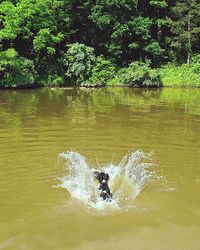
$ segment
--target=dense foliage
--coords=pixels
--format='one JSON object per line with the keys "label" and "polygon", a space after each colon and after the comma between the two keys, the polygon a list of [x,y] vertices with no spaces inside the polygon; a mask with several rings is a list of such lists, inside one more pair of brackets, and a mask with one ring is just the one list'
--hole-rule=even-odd
{"label": "dense foliage", "polygon": [[17,52],[13,49],[8,49],[8,50],[1,52],[0,53],[0,87],[13,87],[31,85],[35,82],[35,73],[34,66],[32,61],[19,56]]}
{"label": "dense foliage", "polygon": [[95,64],[92,70],[91,76],[88,81],[89,84],[100,85],[106,85],[109,80],[113,78],[116,72],[117,71],[115,66],[111,61],[107,60],[104,58],[99,56],[99,57],[96,58]]}
{"label": "dense foliage", "polygon": [[[36,84],[45,85],[80,84],[89,82],[93,84],[106,84],[113,76],[119,68],[128,68],[123,72],[127,77],[121,81],[119,72],[119,81],[133,86],[136,78],[137,84],[148,86],[159,84],[159,72],[151,69],[144,61],[151,60],[151,68],[159,67],[166,63],[181,64],[193,64],[193,66],[180,66],[178,70],[184,70],[192,72],[195,67],[194,56],[199,54],[200,46],[200,0],[81,0],[1,0],[0,5],[0,86],[12,87]],[[170,68],[166,66],[161,72],[170,72]]]}

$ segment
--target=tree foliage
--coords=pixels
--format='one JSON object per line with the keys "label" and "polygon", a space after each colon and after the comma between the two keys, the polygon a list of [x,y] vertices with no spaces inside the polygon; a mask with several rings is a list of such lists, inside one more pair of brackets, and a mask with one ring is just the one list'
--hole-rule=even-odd
{"label": "tree foliage", "polygon": [[1,52],[0,53],[0,87],[12,87],[23,86],[32,85],[35,81],[35,73],[34,66],[32,61],[25,58],[19,56],[17,52],[13,49],[8,49],[8,50]]}
{"label": "tree foliage", "polygon": [[67,78],[71,79],[73,80],[75,84],[79,84],[84,81],[88,79],[90,77],[93,66],[95,62],[95,60],[94,49],[83,44],[77,43],[73,43],[68,46],[68,49],[66,53],[64,53],[63,58],[63,64],[64,68],[64,72]]}
{"label": "tree foliage", "polygon": [[116,68],[114,64],[109,60],[107,60],[104,58],[99,56],[99,57],[96,58],[94,67],[92,69],[91,76],[88,81],[91,84],[106,85],[109,80],[113,78],[116,72]]}
{"label": "tree foliage", "polygon": [[[11,49],[17,53],[14,61],[20,64],[27,62],[26,68],[33,67],[37,73],[36,81],[48,85],[52,83],[60,84],[63,80],[66,84],[73,82],[79,84],[82,82],[95,79],[103,82],[110,77],[109,72],[114,67],[126,67],[135,61],[145,62],[147,59],[152,61],[152,67],[157,67],[168,62],[179,63],[186,63],[190,64],[193,60],[193,56],[200,53],[200,4],[198,0],[106,0],[1,0],[0,5],[0,54],[5,55]],[[1,72],[1,78],[5,83],[5,78],[6,74]],[[8,63],[12,64],[10,58]],[[35,66],[28,66],[29,63]]]}
{"label": "tree foliage", "polygon": [[198,51],[199,53],[200,46],[200,42],[199,44],[200,38],[200,2],[197,0],[178,0],[171,10],[171,13],[173,21],[171,27],[171,35],[169,38],[169,46],[173,55],[175,59],[178,57],[178,59],[182,59],[183,63],[187,61],[188,65],[191,61],[192,55]]}

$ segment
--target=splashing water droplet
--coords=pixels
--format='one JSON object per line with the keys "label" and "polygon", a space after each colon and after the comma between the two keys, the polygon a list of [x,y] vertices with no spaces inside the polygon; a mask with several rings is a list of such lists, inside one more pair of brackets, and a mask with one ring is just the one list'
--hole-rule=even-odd
{"label": "splashing water droplet", "polygon": [[[148,182],[153,173],[148,170],[149,167],[153,165],[151,162],[150,156],[139,150],[130,154],[126,155],[118,165],[110,164],[104,166],[99,170],[109,174],[110,178],[108,183],[112,193],[113,197],[111,201],[104,201],[99,197],[100,192],[98,188],[99,184],[95,177],[93,173],[96,169],[92,169],[88,164],[85,159],[85,157],[76,152],[70,151],[64,153],[59,154],[60,157],[66,160],[66,165],[69,170],[69,174],[60,179],[61,181],[60,187],[67,189],[71,196],[79,200],[84,203],[87,207],[92,208],[99,210],[103,210],[108,207],[116,209],[124,209],[128,208],[135,198],[139,195],[141,191]],[[148,162],[141,162],[145,160]]]}

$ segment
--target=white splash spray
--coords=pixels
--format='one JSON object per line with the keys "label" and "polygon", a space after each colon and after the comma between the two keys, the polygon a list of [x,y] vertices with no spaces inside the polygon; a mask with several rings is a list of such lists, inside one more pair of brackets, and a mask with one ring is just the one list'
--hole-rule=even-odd
{"label": "white splash spray", "polygon": [[[149,172],[148,168],[153,165],[149,156],[141,151],[136,151],[136,152],[126,155],[118,165],[109,164],[104,166],[97,171],[103,171],[109,174],[110,177],[109,182],[109,186],[113,195],[112,201],[103,201],[100,197],[98,188],[99,184],[95,177],[93,173],[94,169],[89,166],[85,159],[85,157],[76,152],[70,151],[65,153],[61,153],[59,156],[66,160],[66,165],[69,170],[68,176],[61,178],[61,182],[60,187],[67,189],[71,196],[83,202],[86,206],[90,208],[94,208],[98,210],[102,210],[109,207],[112,208],[121,209],[128,208],[133,201],[140,193],[144,187],[148,182],[153,172]],[[141,162],[144,160],[148,162],[145,163]]]}

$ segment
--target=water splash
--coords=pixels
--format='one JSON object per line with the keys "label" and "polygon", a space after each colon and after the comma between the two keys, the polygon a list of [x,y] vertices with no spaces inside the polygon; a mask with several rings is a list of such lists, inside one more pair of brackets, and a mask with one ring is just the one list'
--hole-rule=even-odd
{"label": "water splash", "polygon": [[[122,209],[126,209],[131,206],[134,200],[140,193],[144,187],[148,182],[153,173],[147,169],[153,165],[151,162],[150,156],[139,150],[130,154],[126,155],[118,165],[110,164],[103,166],[100,170],[105,172],[109,174],[110,178],[109,182],[109,186],[113,195],[113,198],[111,202],[103,201],[100,197],[98,188],[99,184],[94,177],[93,172],[95,169],[90,166],[86,161],[85,157],[76,152],[70,151],[58,155],[66,161],[66,165],[69,170],[68,175],[60,179],[61,181],[60,187],[67,189],[71,196],[79,200],[84,203],[87,207],[92,208],[99,210],[103,210],[106,208]],[[148,162],[143,163],[144,160]]]}

